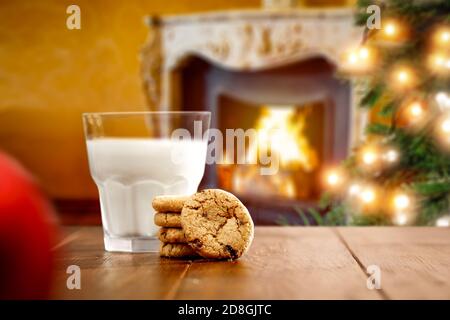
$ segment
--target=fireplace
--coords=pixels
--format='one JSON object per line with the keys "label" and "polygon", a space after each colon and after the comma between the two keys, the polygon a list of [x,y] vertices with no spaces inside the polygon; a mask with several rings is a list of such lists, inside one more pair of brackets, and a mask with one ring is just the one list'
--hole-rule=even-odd
{"label": "fireplace", "polygon": [[[240,128],[244,130],[254,128],[259,132],[272,129],[279,129],[282,141],[278,144],[280,157],[278,174],[272,175],[260,175],[258,160],[248,164],[240,164],[234,151],[232,160],[225,153],[223,163],[208,165],[201,188],[221,188],[236,193],[249,207],[259,223],[273,223],[280,215],[296,217],[296,208],[306,208],[315,204],[321,191],[321,171],[345,158],[349,149],[350,125],[350,103],[351,95],[350,84],[335,77],[335,67],[323,58],[312,58],[280,67],[256,71],[240,71],[226,70],[195,56],[186,61],[180,71],[180,97],[182,110],[206,110],[212,112],[212,127],[220,129],[224,134],[227,129]],[[248,157],[257,157],[255,150],[260,146],[247,142],[245,151]]]}
{"label": "fireplace", "polygon": [[[233,192],[246,204],[257,224],[274,224],[281,218],[293,222],[301,221],[298,210],[315,207],[322,190],[321,175],[326,168],[340,162],[360,136],[360,129],[364,126],[365,116],[354,109],[357,92],[351,82],[336,78],[344,48],[351,46],[360,40],[363,31],[353,26],[351,10],[321,10],[316,12],[294,11],[285,12],[269,12],[217,13],[194,16],[155,18],[149,20],[151,31],[147,46],[143,49],[142,62],[142,74],[150,107],[155,110],[206,110],[212,113],[211,127],[220,129],[223,133],[228,129],[254,129],[264,137],[271,136],[263,133],[274,129],[278,130],[280,143],[272,140],[270,154],[277,150],[279,169],[275,175],[261,175],[259,170],[262,165],[255,150],[260,150],[263,146],[259,141],[247,141],[245,148],[246,161],[238,161],[235,150],[229,154],[225,154],[221,162],[208,165],[200,188],[221,188]],[[255,160],[247,163],[248,158]]]}
{"label": "fireplace", "polygon": [[[227,154],[224,155],[224,162],[216,165],[212,172],[216,177],[215,181],[219,188],[228,190],[242,197],[257,199],[262,197],[276,201],[283,201],[288,199],[303,200],[314,200],[318,197],[320,180],[319,174],[324,162],[324,103],[317,101],[301,104],[258,104],[242,101],[222,95],[219,99],[218,121],[220,130],[224,132],[229,128],[237,127],[246,130],[253,128],[257,130],[256,139],[247,142],[245,152],[246,160],[238,159],[236,144],[231,156]],[[275,175],[261,175],[261,161],[259,151],[276,155],[278,171]],[[274,140],[270,149],[266,147],[270,138]],[[279,130],[279,136],[271,135],[272,130]]]}

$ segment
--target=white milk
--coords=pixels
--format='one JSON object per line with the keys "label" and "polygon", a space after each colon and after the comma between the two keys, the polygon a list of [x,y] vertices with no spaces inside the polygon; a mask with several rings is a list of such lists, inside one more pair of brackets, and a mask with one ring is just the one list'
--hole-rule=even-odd
{"label": "white milk", "polygon": [[153,221],[153,215],[154,211],[151,206],[151,202],[154,196],[167,194],[178,195],[188,195],[196,192],[204,172],[207,143],[200,140],[181,140],[133,138],[101,138],[87,141],[88,154],[91,173],[99,189],[103,224],[105,235],[112,238],[119,237],[125,237],[134,238],[155,236],[158,230]]}

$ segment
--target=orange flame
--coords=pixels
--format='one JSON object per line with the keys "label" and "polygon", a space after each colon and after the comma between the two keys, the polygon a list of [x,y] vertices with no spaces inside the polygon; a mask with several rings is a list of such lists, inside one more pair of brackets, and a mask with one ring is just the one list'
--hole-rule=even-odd
{"label": "orange flame", "polygon": [[254,166],[245,166],[238,169],[234,170],[232,180],[233,189],[237,192],[244,193],[255,193],[261,195],[280,196],[292,199],[297,197],[299,191],[296,187],[294,170],[302,170],[305,172],[312,172],[318,165],[318,156],[315,150],[311,147],[307,138],[304,133],[306,122],[306,112],[296,113],[296,109],[292,106],[272,106],[264,106],[256,124],[256,129],[257,133],[256,138],[251,142],[247,151],[246,158],[249,163],[259,163],[258,155],[265,154],[270,155],[272,159],[277,158],[280,168],[285,170],[271,176],[261,176],[259,170]]}
{"label": "orange flame", "polygon": [[300,168],[309,173],[316,168],[318,164],[318,158],[315,150],[310,145],[308,140],[303,132],[305,127],[306,117],[303,113],[296,115],[295,108],[282,106],[267,106],[263,108],[261,117],[258,119],[256,127],[257,131],[257,137],[256,142],[250,145],[248,159],[253,161],[257,160],[259,154],[263,153],[278,157],[281,168],[296,169]]}

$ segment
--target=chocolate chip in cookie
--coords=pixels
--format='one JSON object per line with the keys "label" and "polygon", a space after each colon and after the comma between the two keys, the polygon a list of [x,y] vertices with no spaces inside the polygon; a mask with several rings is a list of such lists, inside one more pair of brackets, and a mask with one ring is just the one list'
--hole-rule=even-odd
{"label": "chocolate chip in cookie", "polygon": [[248,249],[253,239],[254,227],[251,217],[247,209],[236,196],[223,190],[217,189],[208,189],[197,193],[185,202],[181,215],[181,224],[185,234],[187,242],[200,255],[205,258],[226,259],[236,259],[242,256]]}

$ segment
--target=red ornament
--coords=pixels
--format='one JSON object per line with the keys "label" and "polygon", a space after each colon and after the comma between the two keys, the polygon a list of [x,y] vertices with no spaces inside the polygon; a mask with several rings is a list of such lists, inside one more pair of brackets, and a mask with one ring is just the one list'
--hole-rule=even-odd
{"label": "red ornament", "polygon": [[55,216],[49,201],[45,198],[31,177],[22,166],[11,158],[0,152],[0,299],[43,299],[48,297],[51,285],[54,253],[51,251],[56,238],[55,225],[52,220]]}

